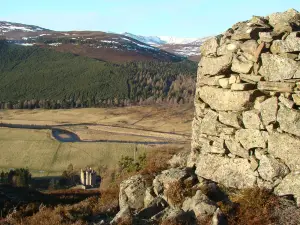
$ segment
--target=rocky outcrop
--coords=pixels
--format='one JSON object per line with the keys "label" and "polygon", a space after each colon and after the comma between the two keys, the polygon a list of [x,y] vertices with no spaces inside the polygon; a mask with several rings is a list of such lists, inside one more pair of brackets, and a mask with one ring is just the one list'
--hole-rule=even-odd
{"label": "rocky outcrop", "polygon": [[136,175],[127,180],[123,181],[120,185],[119,202],[120,209],[122,209],[128,207],[132,209],[140,209],[144,207],[144,203],[145,193],[147,188],[146,184],[146,180],[140,175]]}
{"label": "rocky outcrop", "polygon": [[300,60],[300,13],[295,10],[289,10],[282,13],[277,13],[264,17],[254,17],[248,21],[238,23],[222,35],[207,41],[202,48],[202,58],[199,64],[197,86],[195,100],[195,108],[196,112],[193,124],[192,151],[188,160],[188,166],[195,166],[197,175],[199,179],[205,178],[233,188],[244,188],[256,186],[274,188],[276,194],[285,195],[293,194],[296,198],[300,197],[299,188],[300,176],[293,175],[300,169]]}

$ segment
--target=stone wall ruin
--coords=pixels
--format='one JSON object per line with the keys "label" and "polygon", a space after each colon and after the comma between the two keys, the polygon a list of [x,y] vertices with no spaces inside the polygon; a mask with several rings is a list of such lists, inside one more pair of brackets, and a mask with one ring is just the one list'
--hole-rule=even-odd
{"label": "stone wall ruin", "polygon": [[272,14],[267,17],[254,16],[251,20],[238,23],[224,33],[205,42],[201,47],[202,58],[199,64],[195,102],[195,115],[193,123],[192,150],[188,160],[188,167],[195,166],[197,176],[220,183],[228,187],[243,188],[257,186],[274,190],[277,195],[294,195],[300,204],[300,70],[300,13],[295,10],[291,9],[285,12]]}

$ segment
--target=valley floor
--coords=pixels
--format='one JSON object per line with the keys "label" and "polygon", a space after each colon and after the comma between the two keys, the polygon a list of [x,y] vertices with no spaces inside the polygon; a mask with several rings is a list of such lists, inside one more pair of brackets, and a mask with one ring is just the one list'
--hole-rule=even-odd
{"label": "valley floor", "polygon": [[87,166],[98,167],[116,168],[119,160],[123,156],[137,156],[157,147],[162,144],[166,144],[175,146],[189,146],[191,133],[191,123],[193,116],[193,107],[187,105],[183,106],[166,107],[162,106],[142,106],[119,108],[101,108],[79,109],[53,110],[8,110],[0,111],[0,123],[3,125],[12,125],[20,128],[16,128],[0,127],[0,168],[7,170],[11,168],[26,167],[30,169],[34,176],[40,176],[59,175],[72,163],[75,168],[79,169]]}

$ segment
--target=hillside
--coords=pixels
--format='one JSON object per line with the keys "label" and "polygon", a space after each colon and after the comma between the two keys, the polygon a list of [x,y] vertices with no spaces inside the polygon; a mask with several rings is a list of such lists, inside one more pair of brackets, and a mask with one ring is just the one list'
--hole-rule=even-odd
{"label": "hillside", "polygon": [[33,108],[37,107],[52,108],[87,107],[95,106],[122,105],[126,105],[147,102],[149,103],[166,101],[175,103],[192,102],[195,87],[194,76],[196,69],[196,64],[188,61],[184,61],[177,63],[151,61],[153,62],[133,62],[119,65],[79,56],[68,53],[59,53],[55,51],[43,48],[35,47],[26,47],[15,45],[2,41],[0,45],[0,99],[2,108]]}
{"label": "hillside", "polygon": [[208,40],[211,37],[197,38],[180,38],[169,36],[147,36],[137,35],[130,33],[123,33],[123,35],[133,38],[142,42],[159,48],[166,51],[177,55],[186,57],[190,60],[198,62],[200,59],[200,51],[199,47],[204,43],[204,41]]}
{"label": "hillside", "polygon": [[132,61],[148,61],[157,60],[169,62],[173,62],[182,61],[185,57],[177,55],[149,45],[133,38],[118,34],[112,33],[107,33],[99,31],[64,31],[66,32],[53,31],[39,27],[30,25],[26,25],[17,23],[3,22],[0,21],[0,36],[4,37],[11,43],[27,46],[38,46],[44,48],[49,48],[61,52],[73,53],[74,54],[109,62],[120,63]]}

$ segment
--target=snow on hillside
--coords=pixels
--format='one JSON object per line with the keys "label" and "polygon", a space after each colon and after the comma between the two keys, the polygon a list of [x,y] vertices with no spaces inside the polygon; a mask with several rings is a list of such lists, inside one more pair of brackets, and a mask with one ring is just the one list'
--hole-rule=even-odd
{"label": "snow on hillside", "polygon": [[201,46],[203,42],[210,38],[211,37],[199,38],[183,38],[168,36],[146,36],[136,35],[129,33],[124,33],[122,34],[126,36],[137,40],[146,44],[166,50],[166,51],[174,53],[178,55],[187,57],[200,55],[200,51],[199,47]]}
{"label": "snow on hillside", "polygon": [[16,31],[31,32],[46,31],[48,30],[37,26],[28,25],[16,23],[13,23],[4,21],[0,21],[0,32],[4,33],[12,31]]}
{"label": "snow on hillside", "polygon": [[197,45],[201,45],[204,41],[208,39],[210,37],[200,38],[184,38],[169,36],[147,36],[137,35],[129,33],[125,32],[127,33],[123,33],[123,35],[130,37],[145,43],[151,45],[157,46],[167,44],[178,44],[182,45],[184,44]]}

